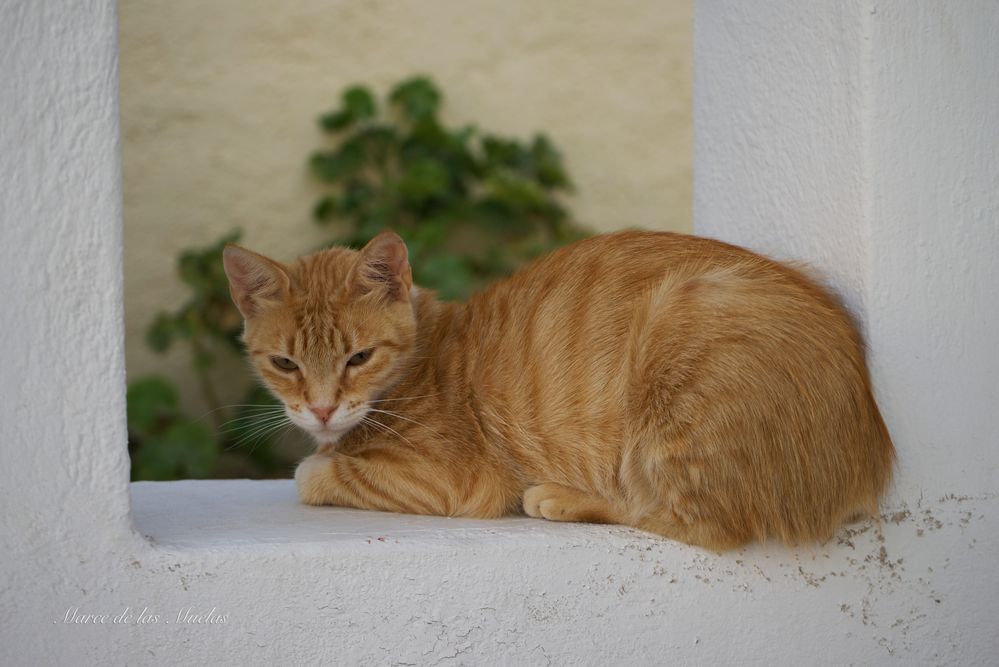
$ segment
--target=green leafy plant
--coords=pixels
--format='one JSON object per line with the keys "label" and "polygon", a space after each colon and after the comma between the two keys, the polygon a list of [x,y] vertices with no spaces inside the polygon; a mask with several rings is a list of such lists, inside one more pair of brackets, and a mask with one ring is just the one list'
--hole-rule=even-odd
{"label": "green leafy plant", "polygon": [[221,356],[243,355],[243,347],[239,339],[243,319],[231,301],[221,258],[225,244],[239,240],[240,234],[234,231],[206,247],[182,251],[177,264],[179,277],[189,291],[189,298],[175,312],[159,312],[146,331],[146,343],[154,350],[163,354],[179,341],[187,345],[190,353],[191,368],[205,403],[211,408],[202,419],[191,419],[180,410],[177,391],[167,378],[156,376],[141,378],[130,384],[127,397],[130,452],[133,459],[133,479],[170,479],[208,477],[218,472],[218,464],[228,456],[242,459],[241,472],[255,476],[267,476],[277,472],[285,461],[275,452],[271,417],[276,416],[279,404],[266,390],[255,384],[250,387],[241,403],[234,406],[222,405],[212,373]]}
{"label": "green leafy plant", "polygon": [[238,241],[241,235],[238,231],[224,236],[208,247],[184,250],[178,259],[177,269],[180,279],[190,290],[190,298],[174,313],[160,312],[146,331],[146,342],[155,351],[163,353],[178,339],[185,340],[190,345],[192,365],[205,401],[215,409],[221,406],[210,372],[220,351],[239,353],[243,350],[239,340],[242,324],[242,318],[231,302],[227,280],[221,260],[222,251],[226,244]]}
{"label": "green leafy plant", "polygon": [[372,91],[361,85],[344,90],[339,107],[320,117],[320,126],[332,136],[334,146],[314,153],[309,163],[314,174],[330,188],[314,207],[314,216],[321,225],[339,222],[342,232],[334,242],[359,247],[387,227],[395,230],[408,244],[416,283],[436,289],[444,298],[462,298],[491,280],[507,274],[531,258],[584,235],[571,221],[559,197],[572,188],[559,151],[545,135],[537,135],[530,143],[479,131],[474,126],[448,127],[439,118],[443,95],[430,79],[416,76],[399,84],[389,93],[381,110]]}
{"label": "green leafy plant", "polygon": [[130,451],[132,458],[132,479],[171,479],[208,477],[216,468],[218,452],[213,431],[205,423],[192,420],[182,415],[179,409],[177,392],[171,383],[163,377],[151,376],[132,383],[127,391],[127,420],[130,437]]}
{"label": "green leafy plant", "polygon": [[[381,106],[367,86],[351,86],[342,93],[339,107],[320,117],[320,126],[328,135],[330,146],[311,155],[310,170],[328,189],[314,207],[315,221],[330,230],[330,244],[360,246],[388,227],[406,239],[417,284],[437,290],[444,298],[461,298],[493,279],[507,274],[535,256],[586,234],[572,222],[560,199],[572,186],[558,149],[544,134],[526,142],[483,132],[472,126],[448,127],[440,118],[443,95],[428,77],[414,77],[394,86]],[[179,408],[178,393],[168,379],[155,376],[135,380],[128,389],[129,446],[133,462],[132,479],[168,479],[215,476],[226,457],[243,459],[242,475],[269,476],[291,463],[274,443],[280,404],[260,385],[253,385],[239,406],[222,405],[213,373],[222,357],[242,355],[241,317],[231,301],[220,255],[226,244],[240,240],[238,230],[203,248],[185,250],[178,259],[178,273],[190,296],[176,311],[159,313],[147,330],[146,343],[161,354],[180,342],[190,351],[191,369],[209,411],[204,419],[192,419]]]}

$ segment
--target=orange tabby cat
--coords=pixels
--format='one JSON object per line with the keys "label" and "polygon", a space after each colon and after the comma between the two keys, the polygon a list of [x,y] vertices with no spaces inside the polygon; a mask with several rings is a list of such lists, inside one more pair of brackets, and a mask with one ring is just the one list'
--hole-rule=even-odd
{"label": "orange tabby cat", "polygon": [[284,265],[233,245],[225,249],[224,260],[233,298],[246,320],[245,343],[260,376],[285,404],[288,418],[314,436],[319,450],[300,464],[294,477],[304,503],[453,516],[496,517],[520,511],[550,520],[622,523],[717,551],[772,537],[791,543],[827,539],[842,521],[861,513],[874,513],[891,476],[895,452],[873,397],[859,334],[838,300],[797,270],[722,242],[677,234],[626,232],[590,238],[550,254],[461,304],[444,302],[413,285],[406,247],[398,236],[386,231],[360,251],[334,247]]}

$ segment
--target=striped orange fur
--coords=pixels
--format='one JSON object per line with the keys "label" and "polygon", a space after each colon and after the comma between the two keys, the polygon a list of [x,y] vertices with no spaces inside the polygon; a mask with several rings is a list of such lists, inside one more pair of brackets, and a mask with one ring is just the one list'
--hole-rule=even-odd
{"label": "striped orange fur", "polygon": [[895,450],[874,400],[859,333],[837,299],[797,269],[722,242],[671,233],[622,232],[588,239],[552,253],[462,303],[443,302],[413,285],[405,245],[397,235],[386,231],[360,251],[336,247],[283,264],[232,245],[223,255],[233,297],[246,319],[245,342],[258,374],[285,404],[288,417],[315,436],[318,451],[301,462],[294,477],[303,503],[452,516],[496,517],[519,512],[552,520],[626,524],[719,551],[770,537],[789,543],[827,539],[846,518],[874,512],[891,478]]}

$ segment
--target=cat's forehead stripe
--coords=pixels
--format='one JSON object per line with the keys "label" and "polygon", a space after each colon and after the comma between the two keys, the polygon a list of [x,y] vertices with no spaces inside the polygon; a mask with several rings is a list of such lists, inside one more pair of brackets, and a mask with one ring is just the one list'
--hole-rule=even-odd
{"label": "cat's forehead stripe", "polygon": [[333,331],[333,333],[336,337],[337,342],[336,347],[341,350],[346,351],[348,347],[348,342],[344,331],[342,328],[338,328]]}

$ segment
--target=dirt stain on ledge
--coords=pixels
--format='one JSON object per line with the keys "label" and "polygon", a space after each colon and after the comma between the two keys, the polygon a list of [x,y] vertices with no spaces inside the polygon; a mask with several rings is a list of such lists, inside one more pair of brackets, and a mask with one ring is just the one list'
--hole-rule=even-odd
{"label": "dirt stain on ledge", "polygon": [[904,508],[899,511],[893,513],[886,517],[886,520],[896,525],[900,524],[911,517],[911,512],[906,508]]}

